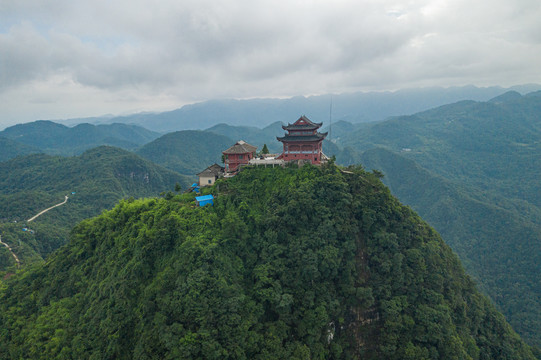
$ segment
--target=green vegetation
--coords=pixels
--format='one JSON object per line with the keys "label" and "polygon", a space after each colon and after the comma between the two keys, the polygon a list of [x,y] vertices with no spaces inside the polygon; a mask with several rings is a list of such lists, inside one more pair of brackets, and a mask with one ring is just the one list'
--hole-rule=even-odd
{"label": "green vegetation", "polygon": [[[11,140],[17,143],[19,148],[27,149],[23,152],[19,151],[13,157],[11,153],[0,155],[0,161],[5,161],[19,155],[31,153],[27,148],[34,149],[33,153],[40,152],[55,155],[78,155],[88,149],[102,145],[108,145],[133,150],[157,138],[160,134],[135,125],[119,124],[98,125],[80,124],[71,128],[54,122],[41,120],[29,123],[21,124],[10,127],[0,132],[0,136]],[[2,141],[0,141],[0,149],[2,149]]]}
{"label": "green vegetation", "polygon": [[22,156],[34,153],[42,152],[37,148],[22,144],[10,139],[0,136],[0,162],[8,160],[14,158],[18,156]]}
{"label": "green vegetation", "polygon": [[188,359],[192,358],[289,359],[534,359],[532,353],[486,299],[477,292],[455,256],[434,231],[408,208],[399,204],[374,174],[352,167],[344,173],[332,164],[322,167],[247,169],[233,179],[219,181],[211,190],[216,196],[215,207],[195,207],[192,194],[174,195],[170,199],[122,200],[118,206],[92,220],[85,220],[73,230],[70,243],[53,254],[46,263],[24,270],[0,285],[0,358],[71,358]]}
{"label": "green vegetation", "polygon": [[[469,272],[477,278],[484,292],[490,296],[521,336],[531,344],[541,346],[541,297],[539,257],[539,247],[541,239],[541,189],[539,179],[541,164],[541,123],[541,99],[539,92],[523,96],[513,93],[505,94],[488,102],[466,101],[444,106],[410,116],[404,116],[373,124],[366,124],[363,128],[342,137],[339,146],[348,146],[336,156],[339,163],[363,163],[369,168],[382,170],[385,175],[384,180],[399,199],[412,207],[442,234],[443,238],[458,254]],[[370,151],[377,146],[392,151],[394,155],[381,150]],[[358,153],[369,150],[363,156]]]}
{"label": "green vegetation", "polygon": [[205,131],[179,131],[167,134],[147,144],[137,151],[137,154],[145,158],[172,170],[188,176],[194,176],[213,163],[220,163],[222,152],[231,146],[237,141],[224,136]]}
{"label": "green vegetation", "polygon": [[225,136],[236,141],[243,140],[253,145],[261,148],[262,144],[269,144],[269,152],[279,152],[282,148],[282,144],[276,140],[276,136],[283,136],[284,131],[282,128],[282,121],[277,121],[261,129],[259,128],[247,126],[234,126],[221,123],[205,130],[206,131]]}
{"label": "green vegetation", "polygon": [[[145,160],[127,151],[111,147],[100,147],[88,151],[78,157],[63,157],[40,154],[17,158],[0,164],[0,231],[3,241],[11,245],[23,264],[27,264],[39,259],[43,258],[61,245],[66,243],[70,229],[83,219],[99,214],[102,210],[111,208],[118,200],[132,196],[136,197],[155,196],[161,192],[173,189],[178,182],[185,189],[189,184],[188,179]],[[14,262],[3,245],[0,249],[0,270],[13,269]],[[65,195],[70,196],[67,203],[44,214],[27,225],[26,220],[43,210],[64,200]],[[26,226],[35,232],[32,234],[21,230]]]}
{"label": "green vegetation", "polygon": [[351,134],[341,143],[362,151],[375,147],[383,147],[401,153],[429,170],[450,179],[459,181],[466,185],[485,190],[506,198],[522,200],[541,207],[541,193],[538,180],[541,167],[541,127],[539,115],[541,111],[541,96],[530,95],[504,102],[480,102],[466,101],[444,106],[410,116],[400,117],[366,127]]}
{"label": "green vegetation", "polygon": [[538,276],[533,275],[538,273],[541,255],[537,249],[541,248],[541,231],[537,225],[522,214],[529,213],[531,218],[541,217],[540,211],[534,207],[525,205],[521,208],[512,209],[512,204],[506,204],[506,199],[493,199],[480,193],[474,193],[448,180],[427,171],[412,161],[386,150],[376,149],[363,153],[362,162],[366,167],[380,169],[385,176],[383,180],[390,188],[393,193],[419,213],[421,217],[435,227],[446,241],[460,257],[469,274],[473,275],[481,286],[483,291],[491,297],[513,327],[525,339],[532,341],[539,336],[540,325]]}

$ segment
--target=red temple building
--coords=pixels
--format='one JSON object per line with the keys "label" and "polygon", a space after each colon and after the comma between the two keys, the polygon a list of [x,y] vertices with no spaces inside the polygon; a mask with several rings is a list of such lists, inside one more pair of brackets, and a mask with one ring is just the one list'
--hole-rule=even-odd
{"label": "red temple building", "polygon": [[313,164],[320,164],[322,160],[325,156],[322,151],[322,143],[327,134],[328,133],[320,133],[316,131],[322,126],[322,123],[315,123],[311,121],[303,115],[294,123],[281,127],[288,132],[282,137],[277,137],[277,140],[283,143],[283,153],[277,158],[286,161],[291,161],[300,160],[309,161]]}
{"label": "red temple building", "polygon": [[240,165],[244,164],[248,164],[250,160],[254,157],[257,147],[240,140],[235,144],[228,149],[222,152],[224,156],[225,170],[226,173],[233,173],[237,171]]}

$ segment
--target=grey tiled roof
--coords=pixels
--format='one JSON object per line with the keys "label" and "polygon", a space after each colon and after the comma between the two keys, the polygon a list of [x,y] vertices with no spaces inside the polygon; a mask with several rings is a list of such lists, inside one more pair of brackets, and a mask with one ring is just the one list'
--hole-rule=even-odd
{"label": "grey tiled roof", "polygon": [[224,168],[217,164],[213,164],[201,172],[195,175],[200,176],[208,177],[211,176],[218,176],[223,175],[224,171]]}
{"label": "grey tiled roof", "polygon": [[[283,125],[282,128],[285,130],[312,130],[317,129],[322,126],[322,123],[315,123],[310,120],[305,116],[303,114],[296,122],[292,124],[290,123],[286,126]],[[305,122],[302,124],[297,124],[300,122]]]}
{"label": "grey tiled roof", "polygon": [[242,141],[239,141],[234,145],[227,149],[227,150],[223,151],[223,154],[239,154],[252,153],[256,151],[258,147],[249,144],[241,140]]}

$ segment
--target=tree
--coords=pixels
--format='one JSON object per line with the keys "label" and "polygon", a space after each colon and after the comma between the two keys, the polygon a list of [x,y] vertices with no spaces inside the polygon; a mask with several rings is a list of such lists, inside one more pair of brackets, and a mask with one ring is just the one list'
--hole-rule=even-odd
{"label": "tree", "polygon": [[261,154],[269,154],[269,152],[268,148],[266,144],[265,143],[261,151]]}

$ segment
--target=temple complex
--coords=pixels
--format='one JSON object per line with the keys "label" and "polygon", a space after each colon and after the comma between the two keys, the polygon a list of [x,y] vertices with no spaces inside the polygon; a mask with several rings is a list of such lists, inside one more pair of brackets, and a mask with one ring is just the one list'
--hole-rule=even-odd
{"label": "temple complex", "polygon": [[283,143],[283,153],[277,158],[286,161],[299,161],[297,160],[309,161],[313,164],[320,164],[325,156],[322,151],[322,143],[328,133],[320,133],[317,131],[322,125],[322,123],[315,123],[311,121],[303,115],[293,124],[290,123],[286,126],[281,127],[288,132],[282,137],[277,137],[277,140]]}

